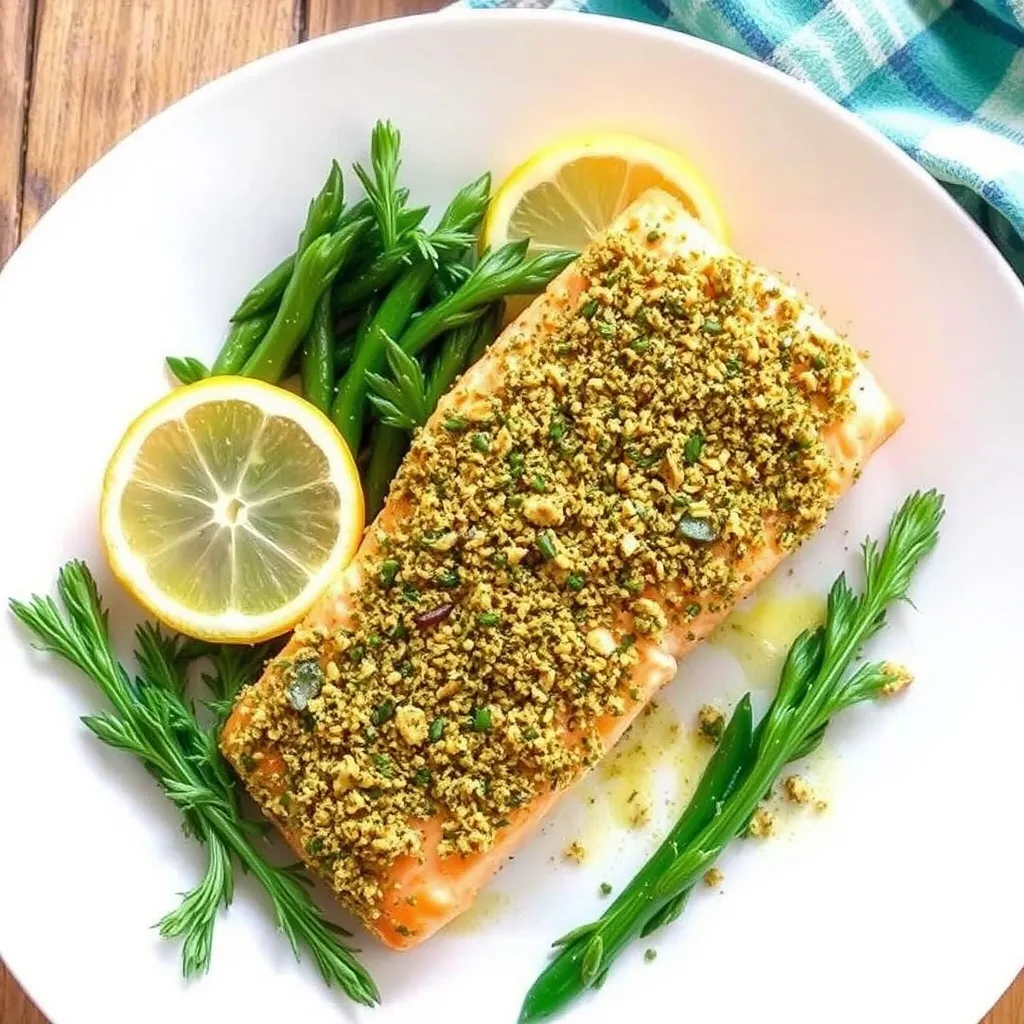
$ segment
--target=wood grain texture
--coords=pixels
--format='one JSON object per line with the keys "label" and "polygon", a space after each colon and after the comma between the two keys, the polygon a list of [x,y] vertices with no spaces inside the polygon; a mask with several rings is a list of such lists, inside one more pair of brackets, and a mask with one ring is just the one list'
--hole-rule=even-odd
{"label": "wood grain texture", "polygon": [[1024,969],[993,1009],[984,1019],[983,1024],[1024,1024]]}
{"label": "wood grain texture", "polygon": [[47,1024],[45,1019],[29,1000],[15,980],[6,969],[4,965],[0,960],[0,1024]]}
{"label": "wood grain texture", "polygon": [[[249,60],[293,42],[297,26],[293,0],[37,0],[36,41],[23,186],[22,232],[28,231],[44,211],[93,162],[134,127],[198,85]],[[5,8],[18,0],[2,0]]]}
{"label": "wood grain texture", "polygon": [[404,15],[432,12],[446,6],[449,0],[308,0],[307,25],[310,38],[345,28]]}
{"label": "wood grain texture", "polygon": [[31,78],[32,32],[35,10],[35,0],[3,0],[0,4],[0,267],[18,244],[21,206],[21,185],[27,98]]}
{"label": "wood grain texture", "polygon": [[[375,20],[441,9],[445,0],[175,0],[0,0],[0,264],[55,198],[97,158],[137,124],[207,80],[260,55],[298,40]],[[0,1024],[47,1024],[10,975],[0,961]],[[1018,979],[982,1024],[1024,1024],[1024,971]]]}

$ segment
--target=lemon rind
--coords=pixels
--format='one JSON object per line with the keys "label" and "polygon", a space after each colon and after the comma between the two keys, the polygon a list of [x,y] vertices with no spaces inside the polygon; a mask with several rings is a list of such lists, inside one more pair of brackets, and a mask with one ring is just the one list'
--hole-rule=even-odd
{"label": "lemon rind", "polygon": [[647,162],[655,166],[667,177],[690,186],[687,190],[698,212],[708,214],[700,218],[707,228],[724,243],[728,241],[725,219],[717,200],[704,183],[701,175],[685,157],[654,142],[622,133],[609,133],[600,135],[577,136],[554,143],[540,149],[512,170],[497,189],[488,210],[482,234],[484,245],[492,248],[507,241],[506,229],[516,205],[529,190],[546,181],[551,181],[561,168],[583,156],[615,156],[635,162]]}
{"label": "lemon rind", "polygon": [[[363,532],[365,507],[354,457],[330,420],[320,411],[288,391],[250,378],[216,377],[174,390],[143,412],[130,424],[110,461],[104,479],[100,510],[100,526],[113,574],[146,609],[169,626],[188,635],[221,642],[255,643],[285,632],[301,619],[354,556]],[[299,594],[280,608],[254,616],[232,609],[217,615],[194,613],[166,596],[150,578],[144,559],[133,552],[121,528],[119,513],[121,495],[132,476],[136,456],[150,432],[163,423],[180,418],[189,410],[201,404],[223,400],[251,401],[266,415],[279,415],[297,422],[328,461],[329,477],[339,492],[339,505],[352,525],[345,529],[330,555]]]}

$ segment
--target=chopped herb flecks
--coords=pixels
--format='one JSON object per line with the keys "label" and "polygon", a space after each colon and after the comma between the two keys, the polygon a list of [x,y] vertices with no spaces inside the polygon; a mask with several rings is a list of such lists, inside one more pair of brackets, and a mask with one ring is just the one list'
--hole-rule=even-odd
{"label": "chopped herb flecks", "polygon": [[[476,856],[490,850],[517,808],[529,809],[539,796],[566,787],[601,755],[607,742],[597,724],[626,713],[641,695],[636,668],[667,633],[696,634],[699,614],[730,606],[770,528],[772,544],[791,550],[819,526],[834,500],[834,463],[821,435],[848,410],[856,363],[848,345],[811,327],[801,303],[742,259],[696,253],[677,243],[677,225],[658,217],[626,234],[613,231],[584,254],[574,268],[584,285],[574,301],[548,301],[540,317],[523,319],[504,336],[499,373],[467,377],[434,421],[418,431],[391,487],[389,506],[367,533],[378,549],[356,561],[367,585],[338,593],[331,629],[298,629],[291,655],[275,662],[249,698],[254,714],[236,734],[237,763],[275,767],[245,771],[248,786],[269,815],[286,818],[299,843],[318,839],[327,880],[348,906],[370,921],[386,906],[381,881],[401,858]],[[438,823],[425,850],[422,821]]]}

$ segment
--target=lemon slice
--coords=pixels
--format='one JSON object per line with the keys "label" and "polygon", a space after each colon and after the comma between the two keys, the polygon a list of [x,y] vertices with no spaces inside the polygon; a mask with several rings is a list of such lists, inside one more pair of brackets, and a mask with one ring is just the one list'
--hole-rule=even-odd
{"label": "lemon slice", "polygon": [[692,214],[719,239],[726,240],[725,224],[717,202],[695,169],[680,155],[643,139],[621,134],[606,134],[566,140],[539,151],[509,175],[493,197],[484,228],[484,243],[491,248],[520,238],[532,238],[532,249],[539,251],[560,248],[581,249],[605,229],[634,200],[650,187],[658,187],[678,197]]}
{"label": "lemon slice", "polygon": [[129,427],[107,467],[101,503],[101,528],[112,570],[131,593],[159,619],[185,634],[220,642],[255,642],[284,632],[296,623],[354,555],[364,527],[364,507],[357,469],[347,446],[328,419],[300,397],[262,382],[236,377],[218,377],[177,389],[148,409]]}

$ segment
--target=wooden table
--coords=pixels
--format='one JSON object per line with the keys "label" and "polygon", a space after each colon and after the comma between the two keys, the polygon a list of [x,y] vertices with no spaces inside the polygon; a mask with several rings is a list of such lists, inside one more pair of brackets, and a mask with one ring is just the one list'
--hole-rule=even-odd
{"label": "wooden table", "polygon": [[[93,162],[134,127],[197,86],[263,54],[309,38],[373,20],[440,9],[447,0],[0,0],[0,266],[58,196]],[[47,1024],[44,1019],[0,963],[0,1024]],[[1024,1024],[1024,977],[1023,973],[982,1024]]]}

